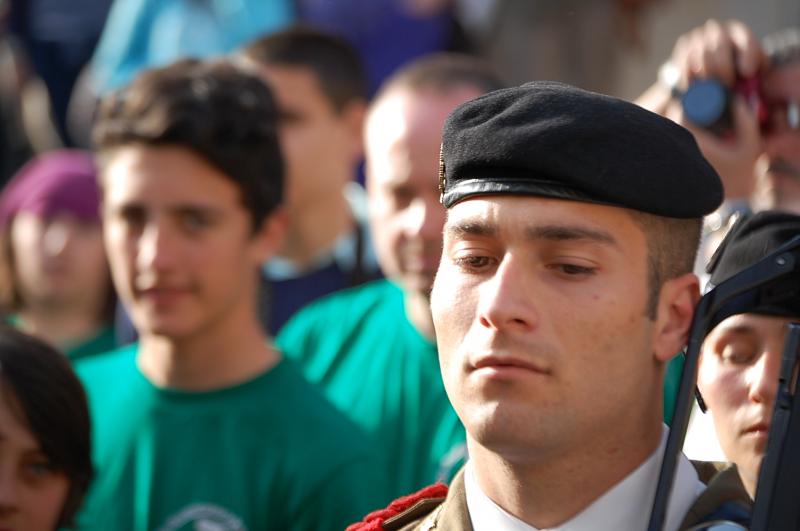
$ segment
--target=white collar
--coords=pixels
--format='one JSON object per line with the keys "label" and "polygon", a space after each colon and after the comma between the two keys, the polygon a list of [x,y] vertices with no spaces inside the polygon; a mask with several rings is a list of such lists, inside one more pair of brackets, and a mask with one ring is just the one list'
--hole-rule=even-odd
{"label": "white collar", "polygon": [[[474,531],[609,531],[646,529],[649,518],[667,438],[668,430],[665,425],[659,447],[633,472],[574,517],[559,526],[540,530],[527,524],[503,510],[482,491],[475,478],[471,463],[467,464],[465,475],[466,500]],[[698,478],[696,471],[686,457],[681,453],[671,498],[668,506],[665,530],[676,531],[694,501],[706,487]]]}

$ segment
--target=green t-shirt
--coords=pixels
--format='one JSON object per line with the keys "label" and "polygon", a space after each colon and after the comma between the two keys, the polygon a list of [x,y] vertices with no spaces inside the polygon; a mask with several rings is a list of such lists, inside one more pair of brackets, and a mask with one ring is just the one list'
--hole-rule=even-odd
{"label": "green t-shirt", "polygon": [[407,319],[401,290],[389,281],[380,280],[324,297],[304,308],[285,325],[276,339],[278,346],[301,366],[307,378],[321,387],[329,399],[342,411],[374,437],[374,444],[385,460],[385,484],[387,500],[415,491],[437,480],[449,480],[466,456],[464,430],[446,396],[440,373],[436,345],[421,335]]}
{"label": "green t-shirt", "polygon": [[373,509],[380,500],[364,487],[374,481],[375,465],[362,432],[333,408],[314,387],[304,380],[292,362],[284,360],[270,370],[242,384],[209,392],[187,392],[155,387],[139,370],[136,363],[137,344],[75,364],[88,393],[93,424],[93,460],[97,474],[78,519],[78,529],[104,531],[162,531],[206,529],[223,530],[340,530]]}
{"label": "green t-shirt", "polygon": [[[98,331],[93,335],[81,341],[71,344],[58,346],[59,349],[73,362],[79,359],[85,358],[111,351],[117,347],[115,334],[112,326],[105,326]],[[6,322],[16,328],[21,328],[22,321],[18,315],[10,315],[6,317]]]}
{"label": "green t-shirt", "polygon": [[111,351],[117,347],[115,333],[111,326],[102,328],[96,335],[76,344],[65,346],[64,351],[68,358],[73,361],[90,357]]}

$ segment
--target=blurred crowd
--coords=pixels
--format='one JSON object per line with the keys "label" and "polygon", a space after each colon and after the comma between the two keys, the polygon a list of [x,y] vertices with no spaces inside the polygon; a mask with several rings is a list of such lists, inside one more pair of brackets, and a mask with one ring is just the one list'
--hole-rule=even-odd
{"label": "blurred crowd", "polygon": [[[0,0],[0,316],[0,461],[18,459],[17,473],[0,465],[0,520],[15,529],[248,529],[340,529],[396,498],[437,481],[450,481],[468,458],[467,433],[449,400],[441,377],[430,294],[442,253],[441,140],[445,119],[457,106],[495,90],[545,78],[625,98],[688,129],[724,185],[724,202],[705,221],[695,271],[704,281],[714,277],[714,252],[739,219],[781,225],[776,245],[800,233],[800,9],[789,2],[767,2],[777,26],[765,30],[754,12],[723,12],[658,29],[672,50],[664,54],[650,39],[656,15],[679,0],[71,0]],[[721,453],[710,422],[695,427],[697,456],[737,462],[751,499],[758,465],[728,431],[738,404],[725,396],[737,381],[730,367],[713,367],[728,343],[716,338],[701,362],[699,389],[712,413]],[[662,417],[670,424],[683,360],[678,355],[665,368]],[[651,57],[648,87],[620,82],[626,56]],[[760,314],[748,328],[774,351],[783,331]],[[752,400],[775,401],[769,387]],[[755,358],[738,363],[742,370],[758,364]]]}

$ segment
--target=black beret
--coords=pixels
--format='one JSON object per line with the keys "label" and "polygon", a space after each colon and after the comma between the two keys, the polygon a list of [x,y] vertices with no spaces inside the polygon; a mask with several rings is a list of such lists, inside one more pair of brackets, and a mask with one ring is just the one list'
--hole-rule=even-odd
{"label": "black beret", "polygon": [[723,189],[719,176],[702,155],[692,135],[674,122],[626,101],[554,82],[533,82],[517,87],[495,91],[461,105],[450,114],[444,125],[440,175],[441,200],[446,208],[468,197],[490,194],[534,195],[612,205],[674,218],[696,218],[714,211],[722,203]]}
{"label": "black beret", "polygon": [[[709,288],[718,285],[738,273],[754,264],[794,238],[800,236],[800,216],[786,212],[774,211],[765,211],[745,216],[738,219],[731,228],[712,257],[706,271],[710,273]],[[765,298],[755,307],[748,307],[745,311],[749,313],[758,313],[774,315],[800,316],[800,281],[796,276],[788,278],[784,284],[772,288],[773,294]]]}

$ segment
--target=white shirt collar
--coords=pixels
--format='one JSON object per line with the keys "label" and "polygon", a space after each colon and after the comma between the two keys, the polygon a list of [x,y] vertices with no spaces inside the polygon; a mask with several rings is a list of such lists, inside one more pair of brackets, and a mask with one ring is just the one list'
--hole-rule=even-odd
{"label": "white shirt collar", "polygon": [[[540,530],[529,525],[503,510],[482,491],[476,480],[470,462],[466,466],[465,478],[466,500],[474,531],[600,531],[646,529],[648,522],[664,452],[668,430],[665,425],[660,446],[634,471],[573,518],[559,526]],[[700,480],[694,468],[685,456],[681,453],[671,498],[668,506],[665,531],[676,531],[693,502],[706,487]]]}

